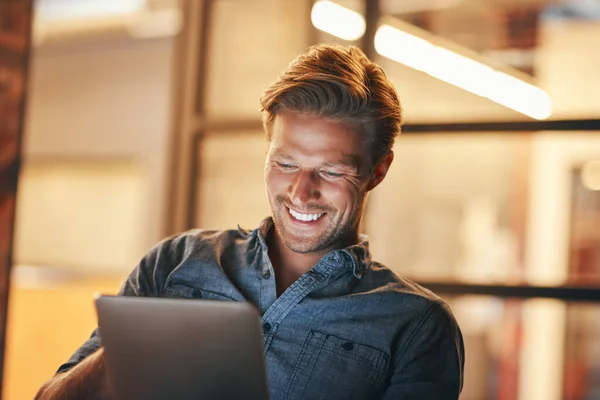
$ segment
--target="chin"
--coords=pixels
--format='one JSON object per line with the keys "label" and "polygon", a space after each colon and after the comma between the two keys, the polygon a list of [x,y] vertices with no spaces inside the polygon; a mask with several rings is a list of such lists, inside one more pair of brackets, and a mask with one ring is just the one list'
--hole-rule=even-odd
{"label": "chin", "polygon": [[290,243],[288,239],[284,243],[288,249],[296,253],[301,254],[307,254],[319,252],[323,250],[319,246],[312,243],[304,245],[300,243],[294,242]]}

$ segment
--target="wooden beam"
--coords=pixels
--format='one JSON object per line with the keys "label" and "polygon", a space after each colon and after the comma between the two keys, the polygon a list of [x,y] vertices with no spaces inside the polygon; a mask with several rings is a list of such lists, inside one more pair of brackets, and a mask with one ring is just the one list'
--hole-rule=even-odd
{"label": "wooden beam", "polygon": [[0,361],[0,393],[2,392],[8,300],[9,296],[17,187],[18,177],[21,161],[21,149],[25,111],[25,102],[28,74],[32,17],[32,0],[8,0],[0,2]]}

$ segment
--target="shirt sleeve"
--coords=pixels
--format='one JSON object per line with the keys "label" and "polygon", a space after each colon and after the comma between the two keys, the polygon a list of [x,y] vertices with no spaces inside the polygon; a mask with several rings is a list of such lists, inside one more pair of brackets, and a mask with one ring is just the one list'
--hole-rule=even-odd
{"label": "shirt sleeve", "polygon": [[464,344],[460,329],[452,313],[446,304],[442,302],[435,302],[423,316],[409,339],[399,351],[394,370],[389,384],[383,396],[383,400],[400,399],[406,400],[417,399],[458,400],[463,385],[464,363]]}
{"label": "shirt sleeve", "polygon": [[[162,289],[168,275],[177,261],[173,257],[174,252],[172,239],[165,239],[146,254],[128,277],[119,290],[118,295],[125,296],[140,296],[155,297],[159,295]],[[62,364],[58,369],[56,373],[66,372],[84,359],[98,350],[101,346],[101,339],[97,327],[93,332],[90,338],[79,347],[66,363]]]}

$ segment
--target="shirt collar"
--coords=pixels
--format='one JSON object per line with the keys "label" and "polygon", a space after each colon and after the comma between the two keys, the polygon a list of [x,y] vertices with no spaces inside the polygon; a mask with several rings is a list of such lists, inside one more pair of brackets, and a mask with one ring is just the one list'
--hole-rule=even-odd
{"label": "shirt collar", "polygon": [[[342,264],[347,267],[351,267],[356,278],[360,279],[365,271],[369,269],[371,265],[371,258],[369,250],[369,240],[367,235],[360,234],[358,243],[339,250],[334,250],[325,255],[321,260],[335,265]],[[243,229],[238,224],[238,231],[241,236],[245,238],[253,237],[258,239],[263,250],[267,250],[266,238],[268,233],[274,224],[272,217],[269,216],[261,221],[258,227],[251,232]]]}
{"label": "shirt collar", "polygon": [[369,245],[368,236],[364,234],[360,234],[358,243],[340,250],[338,250],[350,257],[352,263],[354,275],[359,279],[361,278],[364,272],[370,268],[371,264],[371,256],[369,250]]}

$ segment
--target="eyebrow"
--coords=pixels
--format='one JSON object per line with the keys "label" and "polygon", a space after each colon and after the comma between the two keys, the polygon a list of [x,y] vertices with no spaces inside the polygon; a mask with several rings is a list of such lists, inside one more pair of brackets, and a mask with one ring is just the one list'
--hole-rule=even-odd
{"label": "eyebrow", "polygon": [[342,158],[342,160],[334,162],[328,162],[324,164],[324,166],[329,167],[348,167],[353,169],[357,171],[357,173],[360,169],[360,165],[359,161],[356,156],[346,155]]}
{"label": "eyebrow", "polygon": [[282,150],[278,149],[279,150],[275,150],[271,155],[271,157],[278,157],[288,159],[292,159],[292,157],[287,153]]}

